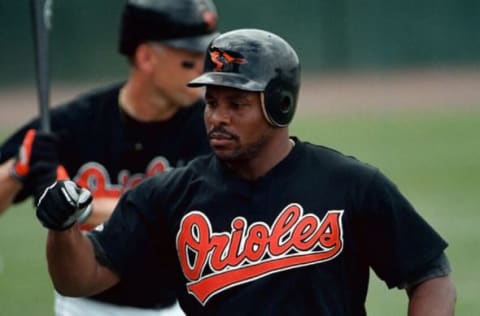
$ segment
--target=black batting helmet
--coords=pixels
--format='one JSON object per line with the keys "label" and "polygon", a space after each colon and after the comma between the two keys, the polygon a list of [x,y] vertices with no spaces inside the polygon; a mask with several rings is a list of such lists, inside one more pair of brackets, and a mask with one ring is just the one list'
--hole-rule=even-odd
{"label": "black batting helmet", "polygon": [[188,83],[189,87],[196,87],[208,85],[215,85],[235,88],[243,90],[263,92],[263,112],[268,122],[272,125],[278,127],[285,127],[290,123],[295,113],[300,85],[300,66],[299,59],[295,51],[285,40],[274,34],[266,31],[255,29],[241,29],[222,34],[213,40],[208,47],[205,63],[204,74]]}
{"label": "black batting helmet", "polygon": [[217,14],[215,6],[211,0],[128,0],[124,6],[122,16],[120,28],[119,52],[127,56],[132,56],[137,46],[142,43],[148,41],[158,41],[172,47],[193,51],[204,52],[210,41],[217,35]]}

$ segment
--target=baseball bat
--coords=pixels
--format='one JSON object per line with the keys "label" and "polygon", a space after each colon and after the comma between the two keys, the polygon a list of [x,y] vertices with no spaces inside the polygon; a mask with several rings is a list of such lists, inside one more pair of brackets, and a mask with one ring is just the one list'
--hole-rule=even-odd
{"label": "baseball bat", "polygon": [[51,9],[52,1],[50,0],[30,0],[30,9],[31,13],[35,60],[36,82],[38,99],[38,103],[40,115],[40,129],[45,132],[50,132],[49,99],[49,64],[48,57],[49,39],[48,32],[50,28]]}

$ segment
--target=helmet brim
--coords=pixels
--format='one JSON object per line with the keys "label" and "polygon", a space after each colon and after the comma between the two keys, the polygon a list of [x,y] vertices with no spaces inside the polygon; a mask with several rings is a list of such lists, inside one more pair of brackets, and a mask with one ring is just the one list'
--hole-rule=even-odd
{"label": "helmet brim", "polygon": [[257,81],[251,80],[240,74],[233,73],[215,72],[209,72],[205,73],[189,82],[187,86],[191,87],[214,86],[218,86],[234,88],[242,90],[249,91],[260,92],[265,90],[265,86]]}
{"label": "helmet brim", "polygon": [[206,51],[209,44],[212,40],[221,33],[215,32],[214,33],[203,35],[191,37],[178,38],[162,40],[160,42],[165,45],[171,47],[190,51],[195,52],[203,53]]}

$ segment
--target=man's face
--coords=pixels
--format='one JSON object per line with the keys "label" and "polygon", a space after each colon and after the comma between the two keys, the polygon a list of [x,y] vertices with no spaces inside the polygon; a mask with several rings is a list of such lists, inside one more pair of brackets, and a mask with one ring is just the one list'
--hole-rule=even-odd
{"label": "man's face", "polygon": [[210,144],[215,154],[220,160],[229,161],[248,160],[257,157],[260,151],[266,146],[263,145],[270,140],[274,132],[274,128],[267,123],[262,111],[260,92],[250,92],[236,89],[217,86],[207,86],[205,98],[206,102],[206,106],[204,118]]}
{"label": "man's face", "polygon": [[204,53],[193,52],[181,49],[172,48],[164,45],[153,43],[151,45],[156,61],[152,75],[154,83],[159,92],[171,103],[181,107],[188,106],[202,97],[202,90],[187,87],[186,85],[188,82],[201,74],[203,70]]}

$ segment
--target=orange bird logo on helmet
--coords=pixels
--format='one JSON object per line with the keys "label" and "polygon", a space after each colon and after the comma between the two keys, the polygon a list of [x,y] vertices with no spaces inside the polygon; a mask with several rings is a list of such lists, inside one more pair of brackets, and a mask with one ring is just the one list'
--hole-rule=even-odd
{"label": "orange bird logo on helmet", "polygon": [[214,71],[221,71],[227,63],[228,64],[237,64],[237,65],[249,63],[248,62],[245,58],[238,57],[234,57],[232,56],[228,53],[217,49],[213,49],[213,50],[209,52],[211,60],[215,65]]}

